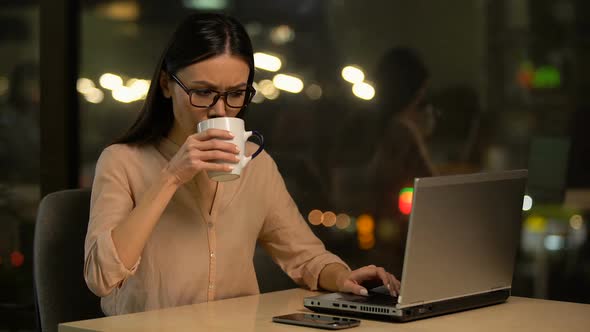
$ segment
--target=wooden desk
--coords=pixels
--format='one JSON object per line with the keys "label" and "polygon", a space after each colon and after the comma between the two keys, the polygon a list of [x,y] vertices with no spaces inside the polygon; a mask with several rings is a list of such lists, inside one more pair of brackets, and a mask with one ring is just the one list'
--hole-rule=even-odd
{"label": "wooden desk", "polygon": [[[60,324],[59,332],[120,331],[255,331],[259,332],[270,331],[308,331],[308,328],[272,323],[271,318],[277,315],[308,311],[302,304],[303,298],[317,293],[299,289],[284,291],[179,307],[161,310]],[[565,302],[550,301],[516,297],[511,297],[506,303],[483,308],[405,323],[390,323],[367,320],[363,319],[360,327],[351,329],[350,332],[373,331],[451,331],[455,332],[492,331],[516,331],[520,332],[531,331],[566,331],[570,332],[590,330],[590,305]]]}

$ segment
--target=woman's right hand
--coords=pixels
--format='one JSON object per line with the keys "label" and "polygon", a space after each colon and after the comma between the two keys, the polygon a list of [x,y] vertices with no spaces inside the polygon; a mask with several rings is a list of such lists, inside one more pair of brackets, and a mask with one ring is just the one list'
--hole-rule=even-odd
{"label": "woman's right hand", "polygon": [[202,171],[214,171],[229,172],[233,169],[232,165],[213,163],[218,160],[230,163],[235,163],[239,162],[237,155],[240,152],[235,144],[226,141],[233,139],[234,136],[229,131],[217,129],[208,129],[208,130],[188,136],[186,140],[172,159],[168,163],[166,170],[175,177],[180,185],[190,180],[196,175]]}

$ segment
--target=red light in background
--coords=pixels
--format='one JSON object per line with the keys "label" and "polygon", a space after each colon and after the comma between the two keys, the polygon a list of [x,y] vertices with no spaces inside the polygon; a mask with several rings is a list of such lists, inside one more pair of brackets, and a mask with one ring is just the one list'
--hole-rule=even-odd
{"label": "red light in background", "polygon": [[533,64],[529,61],[525,61],[520,64],[517,73],[516,78],[517,82],[522,88],[527,89],[532,89],[535,72]]}
{"label": "red light in background", "polygon": [[559,88],[561,85],[561,73],[559,68],[551,65],[541,65],[536,67],[531,61],[522,61],[519,66],[516,73],[516,82],[521,88],[529,90],[532,89],[550,89]]}
{"label": "red light in background", "polygon": [[398,200],[398,207],[400,212],[405,215],[409,215],[411,211],[412,207],[413,195],[413,188],[407,187],[408,188],[403,188],[400,192]]}
{"label": "red light in background", "polygon": [[11,264],[13,267],[19,267],[23,265],[24,263],[24,256],[21,252],[17,251],[15,251],[10,254],[10,258]]}

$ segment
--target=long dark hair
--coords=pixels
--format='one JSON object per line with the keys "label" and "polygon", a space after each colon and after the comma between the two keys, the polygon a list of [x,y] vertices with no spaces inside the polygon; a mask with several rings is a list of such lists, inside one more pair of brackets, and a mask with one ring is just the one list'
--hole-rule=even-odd
{"label": "long dark hair", "polygon": [[[177,28],[167,46],[164,50],[153,75],[148,93],[145,101],[135,122],[123,136],[112,144],[130,144],[141,145],[157,143],[160,139],[168,134],[174,124],[174,116],[172,106],[172,100],[164,97],[159,80],[162,71],[172,74],[189,65],[226,53],[241,57],[246,61],[250,69],[248,80],[248,85],[252,84],[254,76],[254,66],[253,51],[250,39],[244,27],[234,18],[221,14],[193,14],[187,17]],[[238,117],[243,117],[245,108],[239,112]]]}

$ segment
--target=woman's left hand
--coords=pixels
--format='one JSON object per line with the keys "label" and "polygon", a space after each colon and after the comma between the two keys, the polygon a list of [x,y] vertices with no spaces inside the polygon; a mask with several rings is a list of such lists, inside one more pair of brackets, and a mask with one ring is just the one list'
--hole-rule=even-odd
{"label": "woman's left hand", "polygon": [[338,291],[343,292],[350,292],[359,295],[368,296],[368,290],[360,284],[369,281],[380,281],[388,288],[392,296],[398,296],[401,285],[400,281],[393,275],[381,267],[378,267],[374,265],[368,265],[350,272],[347,271],[340,274],[337,280]]}

